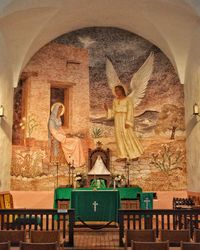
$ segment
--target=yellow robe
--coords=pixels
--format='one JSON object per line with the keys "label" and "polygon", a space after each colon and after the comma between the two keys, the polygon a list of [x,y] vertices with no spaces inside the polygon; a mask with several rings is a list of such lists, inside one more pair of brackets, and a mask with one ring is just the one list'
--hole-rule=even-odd
{"label": "yellow robe", "polygon": [[[115,130],[115,134],[117,146],[117,154],[119,158],[126,158],[133,159],[139,157],[144,151],[142,146],[135,134],[133,120],[134,120],[133,113],[133,107],[131,99],[128,97],[125,98],[120,100],[120,99],[115,98],[113,102],[113,108],[112,110],[108,109],[108,118],[114,117]],[[129,124],[129,128],[125,128],[125,124]]]}

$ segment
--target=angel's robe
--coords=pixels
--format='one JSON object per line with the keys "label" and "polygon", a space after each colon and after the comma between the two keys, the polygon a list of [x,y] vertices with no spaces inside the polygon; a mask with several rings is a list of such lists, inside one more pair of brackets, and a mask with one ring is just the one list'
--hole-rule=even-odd
{"label": "angel's robe", "polygon": [[[134,130],[134,121],[133,112],[134,110],[132,102],[130,98],[128,97],[123,98],[125,99],[119,99],[115,98],[113,102],[113,106],[112,110],[108,108],[108,118],[110,118],[114,117],[115,130],[115,134],[117,147],[117,154],[119,158],[126,158],[133,159],[138,157],[144,152],[142,144],[140,142],[136,136]],[[129,125],[129,127],[125,129],[125,124]]]}
{"label": "angel's robe", "polygon": [[85,160],[83,151],[82,144],[80,138],[76,137],[71,137],[73,138],[66,137],[64,130],[62,128],[61,124],[54,119],[51,118],[49,122],[49,128],[50,132],[53,137],[54,140],[61,143],[61,146],[65,156],[65,158],[67,162],[72,161],[74,166],[77,167],[81,166],[85,164]]}

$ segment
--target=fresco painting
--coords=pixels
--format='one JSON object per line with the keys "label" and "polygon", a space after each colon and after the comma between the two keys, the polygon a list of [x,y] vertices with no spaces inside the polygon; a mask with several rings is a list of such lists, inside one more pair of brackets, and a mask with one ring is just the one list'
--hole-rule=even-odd
{"label": "fresco painting", "polygon": [[[52,151],[52,142],[49,130],[48,123],[53,103],[60,102],[66,107],[61,120],[66,137],[79,140],[84,154],[85,163],[75,167],[73,174],[80,173],[87,177],[87,160],[88,148],[95,148],[97,141],[101,142],[103,148],[109,148],[111,153],[111,166],[110,170],[113,175],[123,175],[126,183],[128,177],[131,185],[138,185],[146,191],[165,190],[184,190],[186,186],[186,163],[185,140],[184,109],[184,91],[176,72],[171,63],[161,50],[145,39],[127,31],[110,27],[93,27],[75,31],[62,35],[39,50],[28,63],[21,74],[18,86],[15,90],[14,101],[13,146],[13,155],[11,171],[11,190],[52,190],[59,185],[70,185],[69,174],[69,163],[73,163],[73,157],[67,159],[60,145],[56,157]],[[145,86],[138,85],[141,89],[139,100],[134,109],[134,133],[143,149],[140,155],[134,159],[129,159],[129,176],[127,176],[127,166],[126,161],[118,161],[119,157],[115,133],[115,127],[113,119],[108,119],[105,107],[112,108],[114,96],[109,84],[108,67],[109,62],[117,80],[127,91],[129,95],[138,86],[134,86],[131,90],[131,83],[134,78],[137,84],[137,74],[151,55],[153,55],[151,65]]]}

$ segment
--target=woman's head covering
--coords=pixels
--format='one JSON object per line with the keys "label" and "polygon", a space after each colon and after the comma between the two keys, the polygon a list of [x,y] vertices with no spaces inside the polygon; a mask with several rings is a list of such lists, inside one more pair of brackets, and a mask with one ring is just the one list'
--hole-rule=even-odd
{"label": "woman's head covering", "polygon": [[57,102],[53,104],[51,108],[51,115],[52,115],[56,117],[57,117],[58,110],[61,105],[62,107],[62,111],[60,115],[61,116],[64,114],[65,110],[65,109],[64,105],[60,102]]}
{"label": "woman's head covering", "polygon": [[[49,125],[51,126],[53,125],[54,127],[55,128],[60,127],[62,124],[60,116],[62,116],[64,114],[65,108],[63,104],[59,102],[57,102],[53,104],[51,108],[51,112],[49,120],[50,124]],[[58,111],[60,106],[62,106],[62,111],[59,117],[57,117]],[[53,124],[51,124],[52,123],[53,121]]]}

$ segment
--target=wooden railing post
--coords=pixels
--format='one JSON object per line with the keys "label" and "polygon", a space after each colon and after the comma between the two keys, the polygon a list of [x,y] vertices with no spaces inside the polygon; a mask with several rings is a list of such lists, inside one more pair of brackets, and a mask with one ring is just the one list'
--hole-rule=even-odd
{"label": "wooden railing post", "polygon": [[124,246],[123,237],[124,239],[124,220],[122,211],[118,210],[118,215],[119,229],[119,246],[122,247]]}
{"label": "wooden railing post", "polygon": [[75,216],[75,211],[74,209],[70,209],[69,211],[68,209],[69,217],[69,240],[67,246],[69,246],[73,247],[74,245],[74,232]]}

